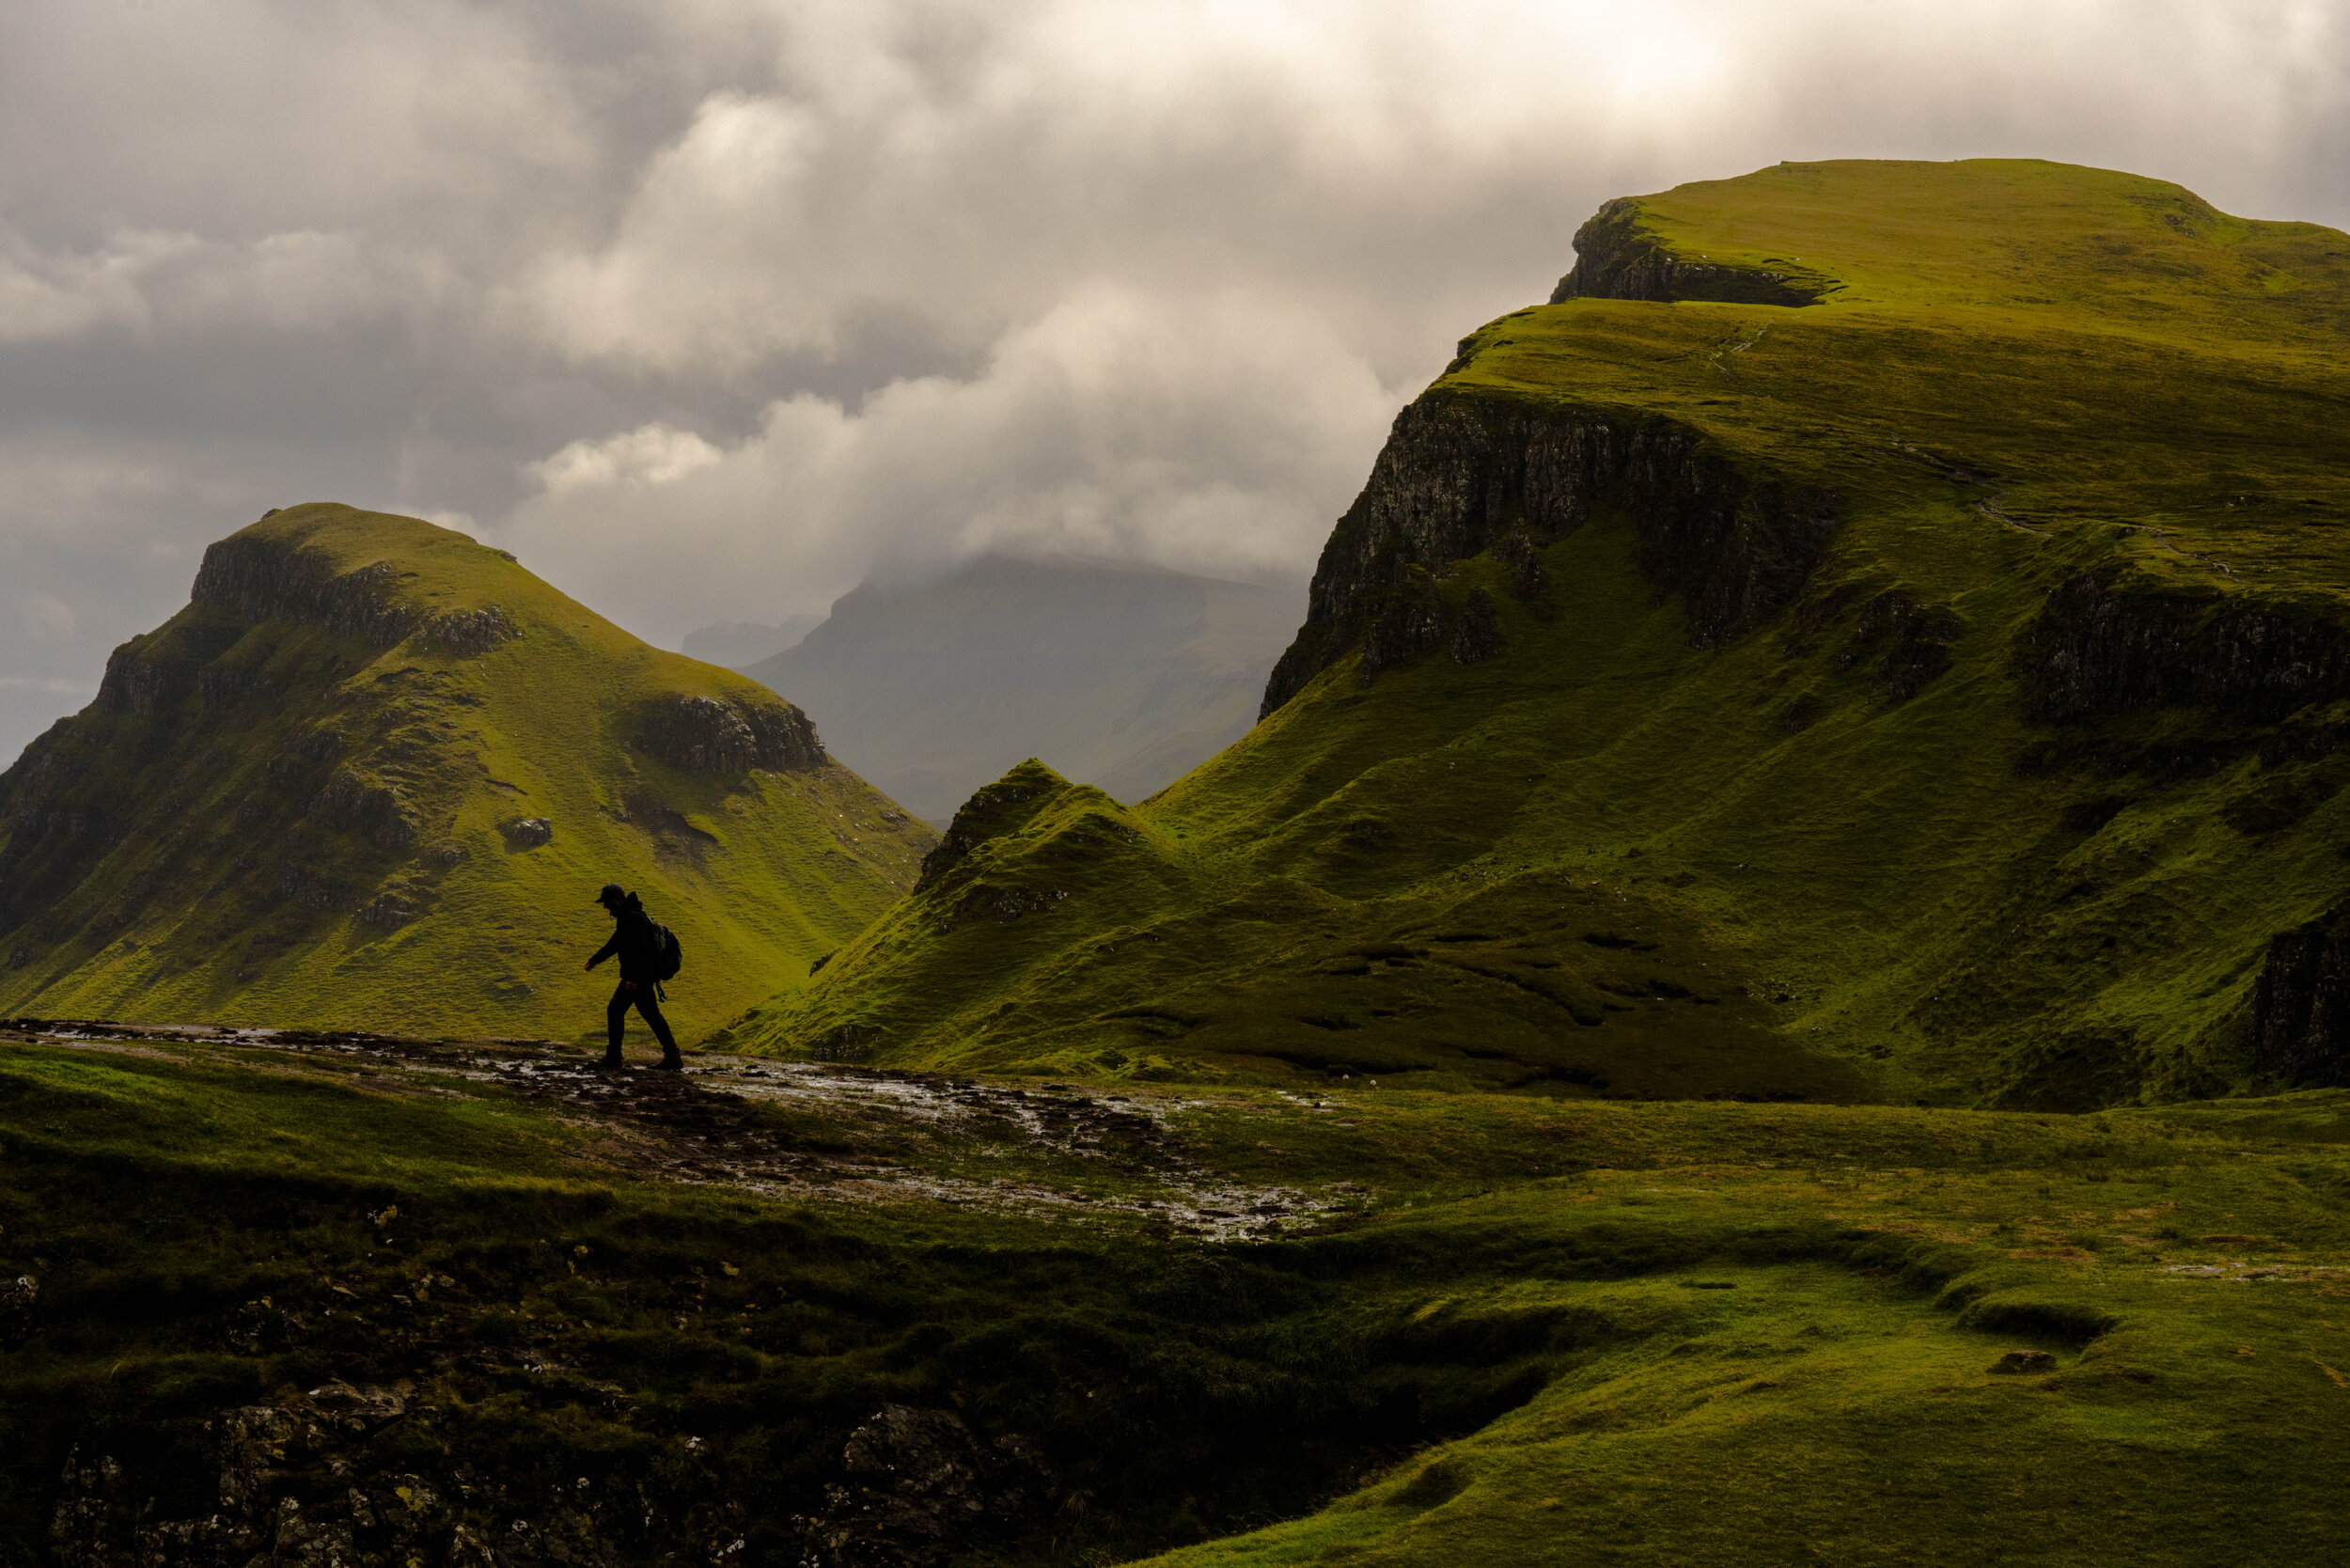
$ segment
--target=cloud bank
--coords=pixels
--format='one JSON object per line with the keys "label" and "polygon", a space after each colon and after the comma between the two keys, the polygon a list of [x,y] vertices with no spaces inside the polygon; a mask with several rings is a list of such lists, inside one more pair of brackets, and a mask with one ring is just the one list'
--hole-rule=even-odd
{"label": "cloud bank", "polygon": [[277,504],[335,497],[466,525],[633,628],[670,644],[697,624],[818,609],[867,573],[995,549],[1079,553],[1254,577],[1303,574],[1393,416],[1475,324],[1544,295],[1599,200],[1796,157],[2041,155],[2173,178],[2235,212],[2342,223],[2349,32],[2336,5],[1790,0],[1781,5],[1099,0],[147,0],[102,8],[28,0],[0,11],[0,749],[4,756],[94,684],[108,647],[178,605],[202,544]]}

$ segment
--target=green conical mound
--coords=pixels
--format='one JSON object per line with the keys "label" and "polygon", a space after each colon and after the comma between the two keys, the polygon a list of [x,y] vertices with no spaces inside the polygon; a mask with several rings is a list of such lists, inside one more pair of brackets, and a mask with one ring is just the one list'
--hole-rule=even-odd
{"label": "green conical mound", "polygon": [[909,883],[931,833],[826,756],[806,717],[746,678],[645,645],[467,536],[415,520],[320,504],[276,512],[210,549],[186,610],[116,651],[97,701],[39,738],[0,782],[0,1010],[47,1015],[544,1035],[597,1027],[614,971],[580,972],[611,926],[590,901],[605,881],[623,883],[680,935],[688,959],[669,1006],[681,1027],[705,1027],[805,972],[806,963],[869,921]]}
{"label": "green conical mound", "polygon": [[885,917],[808,989],[742,1019],[729,1037],[765,1048],[1099,1072],[1332,1077],[1573,1094],[1851,1098],[2076,1107],[2350,1076],[2350,1023],[2329,1000],[2350,970],[2331,916],[2350,887],[2342,738],[2350,733],[2350,382],[2338,353],[2350,310],[2350,239],[2327,228],[2229,218],[2171,184],[2049,163],[1793,165],[1611,204],[1585,228],[1560,298],[1489,323],[1407,410],[1322,558],[1308,617],[1253,734],[1126,816],[1069,801],[1120,826],[1076,849],[1064,827],[1022,825]]}

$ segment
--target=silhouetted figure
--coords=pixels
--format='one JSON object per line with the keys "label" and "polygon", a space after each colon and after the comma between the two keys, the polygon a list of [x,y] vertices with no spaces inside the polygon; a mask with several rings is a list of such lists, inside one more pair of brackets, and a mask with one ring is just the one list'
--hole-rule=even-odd
{"label": "silhouetted figure", "polygon": [[602,1065],[609,1070],[623,1066],[622,1046],[626,1013],[633,1005],[659,1041],[664,1052],[660,1069],[682,1071],[683,1061],[660,1009],[661,953],[655,927],[635,894],[625,893],[619,885],[605,885],[596,900],[615,917],[614,935],[586,964],[589,971],[607,958],[618,956],[621,978],[607,1008],[608,1048]]}

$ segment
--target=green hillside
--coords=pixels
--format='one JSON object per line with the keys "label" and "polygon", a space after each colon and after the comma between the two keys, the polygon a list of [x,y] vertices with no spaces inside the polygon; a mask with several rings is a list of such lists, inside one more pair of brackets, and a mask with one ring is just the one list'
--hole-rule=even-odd
{"label": "green hillside", "polygon": [[582,961],[611,929],[590,900],[605,880],[623,882],[680,934],[689,961],[670,1005],[681,1027],[707,1027],[798,974],[901,892],[933,834],[827,757],[807,718],[747,679],[644,644],[546,586],[503,553],[418,520],[309,504],[274,513],[208,550],[187,609],[116,651],[96,702],[37,740],[0,782],[0,1011],[39,1015],[544,1035],[599,1027],[613,972],[581,973]]}
{"label": "green hillside", "polygon": [[1322,557],[1308,616],[1251,735],[1131,811],[1032,767],[974,799],[910,899],[856,939],[806,990],[754,1009],[721,1036],[751,1048],[891,1063],[1622,1096],[1854,1099],[2075,1109],[2341,1078],[2349,1027],[2332,914],[2350,884],[2341,741],[2350,721],[2350,377],[2339,352],[2350,302],[2350,239],[2324,227],[2232,219],[2174,186],[2106,171],[2005,162],[1791,165],[1611,205],[1585,227],[1559,297],[1486,325],[1408,409]]}

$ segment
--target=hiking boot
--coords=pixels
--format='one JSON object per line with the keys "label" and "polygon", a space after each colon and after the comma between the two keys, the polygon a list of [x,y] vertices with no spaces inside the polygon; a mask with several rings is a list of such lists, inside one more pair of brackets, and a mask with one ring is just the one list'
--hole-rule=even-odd
{"label": "hiking boot", "polygon": [[617,1051],[607,1052],[597,1066],[600,1071],[619,1071],[624,1069],[625,1064],[622,1055]]}
{"label": "hiking boot", "polygon": [[684,1065],[681,1056],[672,1054],[665,1056],[661,1061],[656,1064],[656,1070],[678,1072],[682,1072]]}

